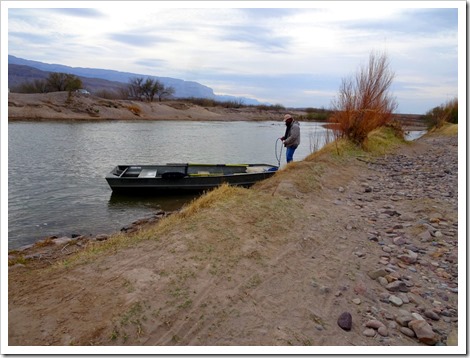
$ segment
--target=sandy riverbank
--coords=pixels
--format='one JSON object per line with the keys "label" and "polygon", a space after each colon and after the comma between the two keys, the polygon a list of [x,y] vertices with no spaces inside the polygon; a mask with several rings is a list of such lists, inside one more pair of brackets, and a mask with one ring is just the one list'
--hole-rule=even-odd
{"label": "sandy riverbank", "polygon": [[[43,94],[22,94],[10,93],[8,100],[8,115],[10,121],[19,120],[142,120],[215,120],[219,121],[226,120],[281,120],[284,113],[276,110],[260,110],[254,107],[234,108],[210,107],[203,107],[186,102],[170,101],[149,103],[140,101],[122,100],[108,100],[93,96],[73,93],[70,100],[67,92],[54,92]],[[300,111],[294,111],[293,115],[306,115]]]}
{"label": "sandy riverbank", "polygon": [[[226,108],[222,107],[204,107],[187,102],[175,101],[154,102],[150,103],[138,101],[124,100],[112,100],[104,99],[91,95],[73,93],[70,99],[67,92],[55,92],[43,94],[27,94],[9,93],[8,100],[8,121],[43,121],[66,120],[88,121],[107,120],[174,120],[213,121],[281,121],[287,110],[278,109],[261,109],[257,107]],[[421,130],[426,128],[426,124],[422,121],[422,116],[410,114],[395,114],[395,119],[401,122],[405,130]],[[288,110],[296,119],[305,120],[309,115],[303,110],[293,110]]]}
{"label": "sandy riverbank", "polygon": [[[457,135],[430,134],[410,144],[401,144],[385,156],[371,157],[358,154],[321,153],[291,165],[252,189],[222,188],[201,199],[188,211],[144,225],[136,232],[101,241],[83,243],[78,257],[71,253],[79,242],[47,243],[36,252],[51,244],[60,255],[50,262],[41,255],[26,257],[21,253],[12,253],[9,274],[9,345],[54,345],[229,346],[347,346],[351,354],[358,346],[420,346],[428,355],[436,352],[429,345],[456,345],[458,324],[458,280]],[[347,311],[352,319],[349,329],[337,320]],[[374,352],[388,353],[376,347]]]}

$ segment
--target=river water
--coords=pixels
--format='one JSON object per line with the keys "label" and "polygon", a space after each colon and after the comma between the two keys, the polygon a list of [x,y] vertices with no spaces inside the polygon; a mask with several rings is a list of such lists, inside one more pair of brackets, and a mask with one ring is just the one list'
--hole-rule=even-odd
{"label": "river water", "polygon": [[[117,164],[163,164],[168,162],[193,163],[264,163],[277,165],[275,149],[276,139],[284,134],[285,127],[282,122],[247,122],[137,121],[110,121],[104,122],[14,122],[8,123],[8,246],[11,250],[50,236],[93,235],[112,233],[140,218],[147,217],[157,210],[174,211],[194,197],[188,196],[166,198],[121,196],[113,195],[104,177]],[[301,122],[301,143],[294,156],[294,160],[301,160],[324,144],[326,130],[318,123]],[[281,165],[285,165],[285,151],[282,151]]]}

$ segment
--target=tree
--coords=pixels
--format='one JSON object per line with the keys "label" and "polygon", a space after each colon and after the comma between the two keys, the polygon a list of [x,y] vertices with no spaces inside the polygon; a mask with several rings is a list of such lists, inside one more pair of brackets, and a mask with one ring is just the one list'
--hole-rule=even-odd
{"label": "tree", "polygon": [[139,78],[135,77],[130,79],[129,78],[128,93],[129,97],[133,99],[137,99],[141,100],[143,95],[142,90],[142,84],[144,80],[143,78]]}
{"label": "tree", "polygon": [[171,96],[175,93],[175,89],[172,86],[166,87],[163,85],[159,89],[156,94],[157,94],[160,103],[164,97]]}
{"label": "tree", "polygon": [[61,73],[57,73],[55,72],[50,74],[46,80],[46,85],[48,92],[59,91],[69,91],[69,93],[82,87],[82,81],[76,76],[71,74]]}
{"label": "tree", "polygon": [[158,80],[152,80],[151,78],[147,78],[145,82],[142,85],[142,93],[144,97],[148,102],[152,102],[154,97],[157,93],[159,91],[164,87]]}
{"label": "tree", "polygon": [[378,55],[371,53],[369,59],[368,66],[362,67],[358,72],[354,78],[344,79],[342,81],[337,99],[333,103],[333,110],[335,111],[330,120],[334,123],[337,135],[344,136],[358,144],[363,144],[367,137],[368,133],[377,128],[386,124],[391,120],[393,113],[397,106],[395,99],[390,96],[389,90],[393,80],[394,74],[390,69],[388,60],[386,54]]}
{"label": "tree", "polygon": [[149,77],[145,80],[141,77],[138,77],[129,79],[128,91],[129,97],[134,99],[145,100],[151,103],[156,95],[161,103],[163,97],[172,95],[175,91],[173,87],[167,87],[157,80],[154,80]]}

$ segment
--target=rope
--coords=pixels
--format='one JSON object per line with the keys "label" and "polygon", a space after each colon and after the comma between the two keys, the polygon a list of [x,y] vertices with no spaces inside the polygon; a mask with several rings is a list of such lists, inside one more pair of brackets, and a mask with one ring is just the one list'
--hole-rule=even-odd
{"label": "rope", "polygon": [[278,143],[280,140],[282,144],[282,142],[280,138],[278,138],[275,143],[275,155],[278,162],[278,167],[280,168],[281,159],[282,155],[283,145],[281,144],[279,152],[279,156],[278,153]]}

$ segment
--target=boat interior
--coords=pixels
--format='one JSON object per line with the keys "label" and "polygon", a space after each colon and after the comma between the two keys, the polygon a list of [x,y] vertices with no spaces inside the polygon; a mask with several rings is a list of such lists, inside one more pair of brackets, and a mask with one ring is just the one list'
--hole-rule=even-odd
{"label": "boat interior", "polygon": [[272,171],[278,168],[273,166],[264,164],[169,164],[165,165],[146,165],[126,166],[120,165],[114,168],[111,174],[123,178],[165,178],[172,179],[185,177],[208,176],[216,176],[231,175],[253,173],[259,173],[267,171]]}

